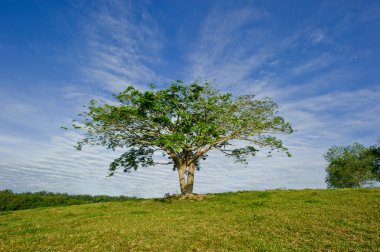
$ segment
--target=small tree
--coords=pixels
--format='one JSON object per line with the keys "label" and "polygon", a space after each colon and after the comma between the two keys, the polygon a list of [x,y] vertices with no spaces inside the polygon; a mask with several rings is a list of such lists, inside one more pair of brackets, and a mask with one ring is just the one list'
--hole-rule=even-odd
{"label": "small tree", "polygon": [[[101,145],[113,150],[117,148],[128,148],[125,152],[111,163],[109,169],[111,177],[120,166],[126,173],[141,166],[151,166],[163,163],[157,161],[155,153],[160,152],[169,159],[166,164],[173,164],[173,169],[178,172],[180,188],[182,195],[192,193],[193,189],[195,171],[200,169],[200,160],[207,159],[207,153],[211,150],[218,150],[229,157],[234,157],[239,162],[246,162],[249,155],[255,155],[259,147],[270,147],[269,155],[274,149],[285,151],[290,157],[290,154],[281,141],[271,134],[292,132],[291,125],[278,115],[278,106],[268,98],[262,99],[255,99],[253,95],[246,95],[235,98],[229,93],[222,93],[218,91],[208,82],[186,85],[181,81],[175,81],[166,89],[155,91],[153,85],[151,91],[142,92],[130,86],[115,96],[118,105],[100,103],[92,100],[87,107],[87,111],[79,115],[83,118],[73,125],[77,129],[82,129],[85,133],[83,140],[79,142],[76,149],[80,150],[84,144]],[[233,146],[230,140],[240,140],[244,145],[239,148]]]}
{"label": "small tree", "polygon": [[342,147],[334,146],[330,148],[324,156],[328,163],[326,170],[327,173],[326,180],[328,187],[342,188],[349,187],[359,187],[368,182],[373,181],[380,181],[380,147],[372,146],[367,148],[358,143],[351,144],[353,145]]}

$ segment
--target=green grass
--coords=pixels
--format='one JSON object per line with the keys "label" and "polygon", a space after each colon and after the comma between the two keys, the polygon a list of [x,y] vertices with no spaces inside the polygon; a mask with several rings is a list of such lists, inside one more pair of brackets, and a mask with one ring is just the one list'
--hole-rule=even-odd
{"label": "green grass", "polygon": [[4,212],[0,213],[0,251],[139,251],[380,251],[380,188],[367,189],[305,190],[281,190],[217,194],[201,200],[133,200],[122,202],[112,202],[70,206],[42,208]]}

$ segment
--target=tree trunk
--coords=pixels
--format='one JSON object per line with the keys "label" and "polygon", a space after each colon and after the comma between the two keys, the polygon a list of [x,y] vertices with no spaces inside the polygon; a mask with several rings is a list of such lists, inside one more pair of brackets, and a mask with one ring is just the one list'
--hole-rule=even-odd
{"label": "tree trunk", "polygon": [[194,179],[195,167],[194,163],[191,163],[188,168],[187,182],[185,188],[185,195],[190,194],[194,193],[193,192]]}
{"label": "tree trunk", "polygon": [[186,170],[186,165],[181,165],[178,169],[177,167],[179,178],[180,188],[182,196],[183,195],[185,195],[185,178],[184,174]]}
{"label": "tree trunk", "polygon": [[[181,195],[185,195],[192,194],[193,192],[194,178],[195,166],[192,162],[187,168],[186,165],[182,165],[178,168],[177,169],[179,177],[179,181],[180,185]],[[185,173],[187,169],[187,181],[185,178]]]}

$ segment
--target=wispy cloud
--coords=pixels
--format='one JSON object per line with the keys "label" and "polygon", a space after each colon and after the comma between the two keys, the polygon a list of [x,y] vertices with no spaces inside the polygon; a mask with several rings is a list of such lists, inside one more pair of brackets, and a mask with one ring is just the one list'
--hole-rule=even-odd
{"label": "wispy cloud", "polygon": [[326,33],[327,32],[321,29],[317,29],[312,32],[311,31],[310,37],[310,41],[311,39],[312,43],[317,44],[323,42],[327,42],[328,40]]}
{"label": "wispy cloud", "polygon": [[267,14],[264,10],[250,7],[246,8],[235,8],[227,11],[223,10],[215,9],[208,17],[201,28],[197,45],[189,52],[190,69],[187,75],[191,78],[201,78],[212,79],[217,78],[220,83],[226,85],[230,85],[234,82],[248,78],[255,71],[265,62],[273,57],[275,48],[262,45],[261,42],[267,40],[272,43],[268,37],[268,33],[261,29],[257,28],[254,24],[266,18]]}
{"label": "wispy cloud", "polygon": [[[52,137],[51,142],[37,144],[36,148],[30,149],[24,156],[22,160],[15,159],[9,160],[0,164],[0,181],[2,181],[0,189],[12,188],[16,191],[22,191],[26,190],[33,191],[45,190],[75,193],[124,195],[144,197],[161,197],[165,193],[177,190],[177,176],[169,166],[163,167],[157,167],[142,169],[132,174],[124,174],[121,172],[112,177],[107,177],[107,171],[108,165],[112,160],[120,155],[120,152],[107,151],[101,148],[89,147],[80,152],[76,151],[73,146],[80,136],[75,133],[69,132],[59,136]],[[15,141],[26,141],[18,138],[9,138],[1,140],[15,143]],[[150,182],[154,179],[155,183]],[[146,193],[147,189],[150,193]],[[25,150],[18,150],[21,152]]]}
{"label": "wispy cloud", "polygon": [[[222,12],[217,10],[211,13],[200,31],[199,44],[189,55],[190,75],[194,77],[215,78],[224,89],[237,93],[252,93],[261,96],[269,96],[280,102],[282,115],[292,122],[297,133],[284,139],[295,157],[285,161],[280,161],[279,157],[269,160],[255,159],[250,167],[253,171],[247,171],[247,175],[254,177],[258,174],[262,178],[269,176],[254,169],[265,163],[266,171],[270,173],[275,184],[287,186],[292,185],[291,180],[302,177],[306,184],[320,187],[324,187],[324,166],[323,153],[333,144],[346,145],[356,141],[361,141],[366,144],[374,144],[373,135],[380,135],[380,131],[376,127],[380,122],[379,109],[375,102],[380,99],[380,83],[374,86],[370,83],[363,83],[359,89],[352,90],[353,82],[357,81],[353,75],[351,63],[352,59],[361,57],[362,51],[352,52],[349,56],[327,35],[329,30],[311,25],[307,22],[281,37],[272,30],[264,30],[253,24],[263,22],[269,13],[254,21],[248,13],[253,13],[257,10],[249,6],[242,9],[235,9]],[[321,53],[318,46],[323,43],[327,44],[334,53],[325,52]],[[342,32],[346,32],[348,28],[341,27],[345,20],[334,25]],[[283,176],[291,175],[282,182],[274,173]],[[224,165],[216,159],[214,166],[208,163],[211,167]],[[301,182],[293,184],[304,184]]]}
{"label": "wispy cloud", "polygon": [[94,82],[106,89],[112,91],[118,91],[130,84],[140,85],[161,80],[162,77],[155,73],[154,67],[161,62],[160,51],[163,45],[163,37],[157,24],[150,14],[143,2],[137,2],[133,3],[122,1],[104,2],[95,8],[91,10],[91,14],[83,22],[84,35],[85,44],[82,48],[81,72],[90,80]]}
{"label": "wispy cloud", "polygon": [[197,31],[182,31],[182,46],[175,49],[176,57],[170,56],[173,62],[165,62],[162,52],[168,53],[167,33],[162,32],[157,15],[148,10],[149,3],[142,1],[102,1],[95,4],[77,2],[82,15],[79,27],[81,35],[72,46],[72,64],[79,72],[81,76],[69,80],[52,91],[30,97],[26,94],[0,91],[0,129],[4,130],[0,135],[0,189],[10,188],[17,191],[35,191],[42,190],[97,194],[121,194],[148,197],[160,197],[165,193],[178,191],[177,174],[168,166],[145,168],[131,174],[118,173],[114,178],[106,177],[109,162],[119,155],[121,151],[113,152],[94,147],[85,148],[82,152],[76,152],[73,146],[79,136],[71,132],[59,133],[51,129],[71,123],[71,119],[91,97],[111,103],[111,92],[117,92],[130,83],[144,90],[149,82],[160,84],[168,79],[160,74],[163,67],[177,65],[174,73],[169,68],[162,72],[174,74],[170,78],[178,78],[178,72],[183,73],[186,81],[197,78],[216,79],[220,89],[236,94],[253,94],[270,97],[280,104],[280,113],[292,123],[297,132],[292,135],[282,137],[292,153],[292,159],[278,153],[268,160],[263,152],[251,159],[249,166],[239,165],[213,151],[203,165],[203,169],[196,175],[196,191],[201,193],[285,187],[289,188],[324,187],[325,165],[323,154],[332,144],[345,145],[357,141],[371,146],[380,137],[379,116],[380,85],[376,67],[377,47],[371,44],[377,34],[370,28],[378,23],[377,3],[363,8],[358,12],[336,9],[336,3],[327,2],[311,16],[297,16],[297,22],[284,16],[277,18],[278,5],[264,4],[258,9],[255,2],[242,2],[235,4],[215,4],[210,11],[201,12],[207,16]]}
{"label": "wispy cloud", "polygon": [[[363,131],[370,131],[371,135],[376,133],[380,136],[380,130],[376,127],[380,122],[380,118],[376,115],[380,115],[380,108],[376,105],[378,100],[380,100],[380,88],[361,89],[354,91],[345,91],[335,92],[291,102],[287,104],[284,108],[289,116],[293,116],[299,125],[301,131],[307,134],[313,134],[319,138],[313,144],[332,142],[331,144],[337,142],[347,144],[347,141],[352,141],[358,136],[358,132]],[[328,132],[336,136],[335,138],[323,137],[322,134]],[[310,116],[311,121],[309,121],[306,116]],[[296,117],[297,113],[299,118]]]}
{"label": "wispy cloud", "polygon": [[317,71],[320,71],[325,69],[330,66],[330,65],[333,61],[333,57],[330,55],[325,53],[316,57],[303,62],[301,64],[294,66],[290,71],[296,75],[299,75]]}
{"label": "wispy cloud", "polygon": [[39,110],[40,109],[31,103],[31,102],[16,96],[15,95],[5,91],[6,90],[0,90],[0,104],[0,119],[5,120],[9,122],[15,122],[19,121],[19,122],[24,120],[25,116],[28,116],[32,114],[38,114]]}
{"label": "wispy cloud", "polygon": [[[74,150],[73,145],[80,137],[73,133],[66,133],[62,136],[53,137],[49,143],[40,144],[26,154],[22,160],[14,159],[0,165],[0,178],[2,182],[0,189],[11,188],[16,191],[36,191],[45,190],[59,192],[98,194],[125,195],[143,197],[161,197],[166,193],[178,192],[178,184],[177,173],[172,171],[171,166],[159,166],[144,168],[130,174],[118,173],[112,177],[106,177],[108,164],[121,153],[108,151],[101,148],[89,147],[80,152]],[[321,180],[316,180],[315,175],[324,177],[320,169],[320,164],[309,157],[318,153],[307,149],[306,155],[297,155],[297,159],[290,159],[280,154],[271,159],[266,158],[262,155],[252,159],[249,167],[235,164],[232,159],[225,158],[216,153],[211,153],[209,159],[203,163],[201,171],[196,174],[196,191],[202,193],[230,191],[253,189],[263,189],[277,187],[295,188],[294,179],[298,180],[296,188],[309,187],[323,187]],[[304,169],[303,160],[308,162],[308,172]],[[301,148],[297,153],[305,153]],[[18,141],[22,139],[13,139],[9,141]]]}

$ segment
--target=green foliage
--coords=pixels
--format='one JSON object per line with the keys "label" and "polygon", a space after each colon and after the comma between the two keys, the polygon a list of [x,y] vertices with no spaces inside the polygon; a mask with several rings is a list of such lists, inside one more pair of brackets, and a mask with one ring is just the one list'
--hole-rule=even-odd
{"label": "green foliage", "polygon": [[190,198],[168,199],[163,200],[147,199],[63,207],[40,208],[23,211],[0,212],[0,251],[174,251],[336,251],[379,251],[380,209],[380,188],[360,188],[358,189],[278,190],[228,193],[209,195],[200,200]]}
{"label": "green foliage", "polygon": [[0,211],[9,211],[29,209],[33,208],[42,207],[63,206],[84,204],[93,203],[103,202],[118,201],[124,201],[129,200],[132,198],[124,196],[113,196],[99,195],[95,196],[87,195],[71,195],[64,193],[53,193],[44,191],[33,193],[28,192],[26,193],[14,193],[10,190],[0,191]]}
{"label": "green foliage", "polygon": [[[219,150],[229,157],[234,157],[239,162],[246,162],[248,156],[253,155],[262,147],[268,147],[271,151],[276,149],[290,154],[286,148],[273,134],[284,133],[292,133],[291,125],[278,115],[278,105],[268,98],[257,99],[252,95],[234,97],[229,93],[222,93],[215,89],[210,82],[186,84],[179,80],[172,82],[168,89],[156,90],[151,85],[152,90],[142,92],[131,86],[114,96],[117,101],[117,105],[105,104],[92,100],[87,107],[87,111],[80,114],[81,119],[72,126],[76,129],[82,129],[85,133],[83,140],[78,142],[77,149],[81,149],[84,144],[101,145],[113,150],[117,148],[126,148],[126,152],[112,162],[109,169],[111,176],[120,166],[126,172],[141,166],[152,166],[157,164],[153,157],[156,152],[160,152],[167,156],[169,164],[173,165],[175,170],[179,170],[182,164],[186,166],[193,164],[199,169],[201,160],[207,159],[207,152],[214,149]],[[242,148],[233,148],[231,140],[239,140],[246,145]]]}
{"label": "green foliage", "polygon": [[329,187],[343,188],[348,187],[359,187],[366,183],[373,181],[380,181],[380,147],[372,146],[367,148],[358,143],[351,144],[353,145],[343,147],[335,146],[331,147],[324,156],[328,163],[326,170],[327,174],[326,178],[326,182]]}

